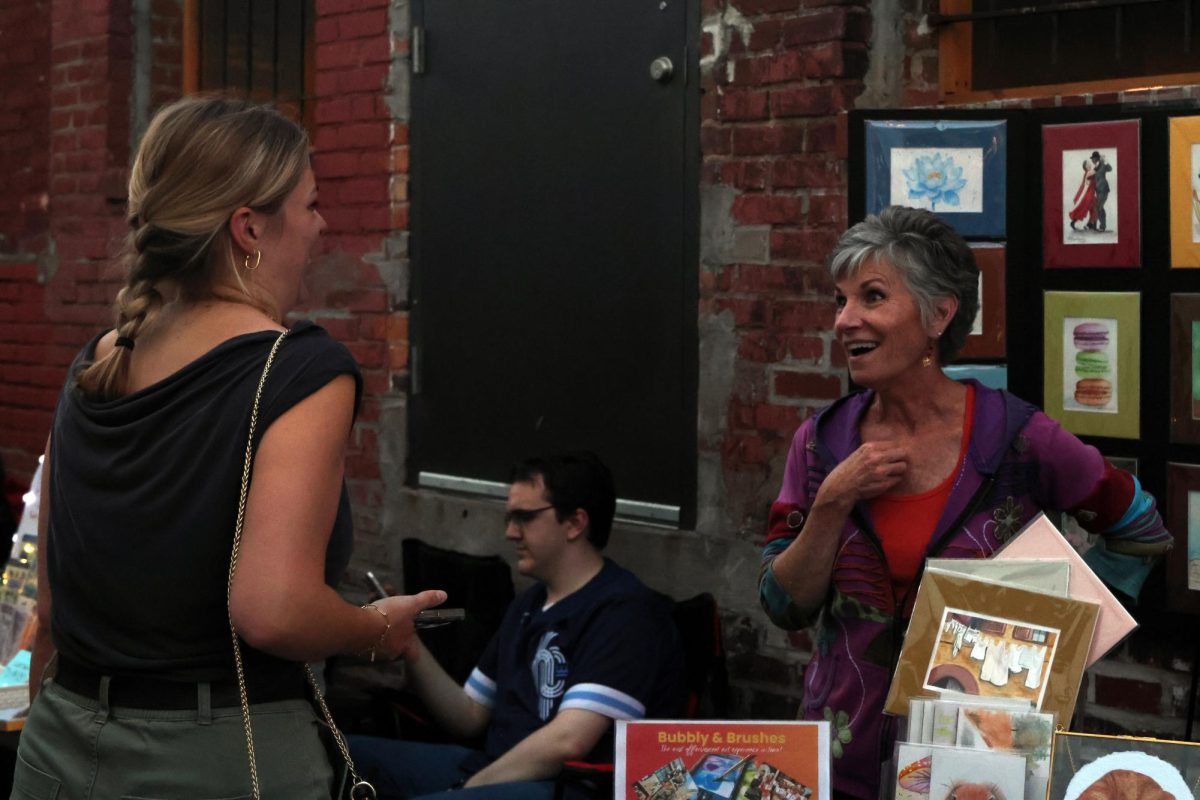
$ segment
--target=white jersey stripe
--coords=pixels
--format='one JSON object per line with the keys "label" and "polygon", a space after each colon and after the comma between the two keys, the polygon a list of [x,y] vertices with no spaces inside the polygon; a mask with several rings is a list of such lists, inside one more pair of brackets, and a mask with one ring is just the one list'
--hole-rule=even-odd
{"label": "white jersey stripe", "polygon": [[614,688],[592,683],[572,685],[565,694],[559,709],[576,708],[594,711],[614,719],[642,719],[645,715],[645,706],[635,698]]}
{"label": "white jersey stripe", "polygon": [[468,696],[476,702],[490,709],[495,703],[496,683],[476,667],[465,683],[463,688]]}

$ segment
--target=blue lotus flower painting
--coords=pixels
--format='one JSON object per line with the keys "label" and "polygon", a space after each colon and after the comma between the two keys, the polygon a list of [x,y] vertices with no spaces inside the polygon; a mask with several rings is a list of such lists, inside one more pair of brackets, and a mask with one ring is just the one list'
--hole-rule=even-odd
{"label": "blue lotus flower painting", "polygon": [[907,183],[909,200],[929,200],[932,210],[936,210],[939,202],[946,206],[958,207],[960,203],[959,191],[966,187],[967,181],[963,176],[963,167],[955,163],[953,156],[942,153],[934,153],[933,155],[917,157],[903,173]]}
{"label": "blue lotus flower painting", "polygon": [[983,150],[974,148],[893,148],[891,152],[892,162],[891,203],[921,208],[942,213],[980,213],[983,209]]}
{"label": "blue lotus flower painting", "polygon": [[861,174],[866,183],[865,212],[875,214],[891,204],[930,210],[952,224],[963,236],[1001,238],[1006,237],[1007,122],[1003,120],[887,119],[865,119],[865,155],[860,174],[857,162],[851,160],[851,181]]}

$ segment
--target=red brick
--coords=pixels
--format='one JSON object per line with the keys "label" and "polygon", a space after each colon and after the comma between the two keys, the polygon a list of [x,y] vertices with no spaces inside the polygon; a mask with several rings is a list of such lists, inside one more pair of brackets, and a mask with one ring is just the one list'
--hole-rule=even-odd
{"label": "red brick", "polygon": [[386,176],[382,175],[376,178],[359,178],[342,182],[337,187],[336,197],[338,202],[345,205],[386,204],[389,200]]}
{"label": "red brick", "polygon": [[391,343],[407,342],[409,338],[409,314],[406,312],[396,312],[387,316],[385,328],[387,340]]}
{"label": "red brick", "polygon": [[353,149],[383,147],[389,145],[389,129],[385,123],[379,122],[377,123],[361,123],[339,126],[336,130],[337,149]]}
{"label": "red brick", "polygon": [[812,225],[828,225],[840,230],[846,227],[847,208],[846,199],[842,194],[828,194],[826,195],[812,195],[809,202],[808,223]]}
{"label": "red brick", "polygon": [[833,327],[835,307],[832,302],[806,301],[777,301],[772,303],[770,324],[772,330],[787,331],[830,331]]}
{"label": "red brick", "polygon": [[355,175],[359,173],[359,155],[351,153],[318,153],[313,156],[314,171],[318,180]]}
{"label": "red brick", "polygon": [[783,360],[787,354],[787,347],[785,342],[774,334],[759,332],[751,332],[740,337],[738,349],[738,357],[750,361],[762,363],[773,363]]}
{"label": "red brick", "polygon": [[755,91],[734,89],[724,90],[720,97],[717,112],[722,119],[733,121],[762,120],[769,117],[769,94],[765,91]]}
{"label": "red brick", "polygon": [[797,50],[789,50],[778,54],[773,54],[736,61],[734,68],[732,83],[739,86],[754,86],[793,81],[805,77],[805,55]]}
{"label": "red brick", "polygon": [[379,92],[383,90],[387,77],[387,64],[379,64],[335,72],[337,91],[345,93],[370,92]]}
{"label": "red brick", "polygon": [[791,11],[799,7],[799,0],[738,0],[736,5],[739,12],[747,17],[776,12]]}
{"label": "red brick", "polygon": [[768,125],[740,126],[732,131],[732,155],[752,155],[796,153],[802,151],[805,131],[802,125]]}
{"label": "red brick", "polygon": [[338,20],[334,18],[316,20],[314,34],[316,42],[320,44],[336,41],[339,37],[338,26]]}
{"label": "red brick", "polygon": [[759,190],[766,188],[768,182],[769,164],[763,161],[739,161],[726,162],[719,167],[720,182],[740,189]]}
{"label": "red brick", "polygon": [[326,70],[350,67],[361,68],[369,64],[376,64],[389,61],[391,56],[389,40],[385,37],[379,37],[363,40],[347,40],[340,22],[340,26],[344,36],[338,41],[317,45],[315,57],[318,70]]}
{"label": "red brick", "polygon": [[330,300],[336,307],[347,311],[358,312],[385,311],[388,306],[386,291],[379,289],[374,290],[354,290],[330,293]]}
{"label": "red brick", "polygon": [[732,215],[735,220],[744,224],[777,224],[796,223],[801,217],[801,202],[799,198],[786,196],[742,195],[734,200]]}
{"label": "red brick", "polygon": [[791,357],[798,360],[807,361],[816,364],[823,358],[825,350],[825,341],[819,337],[802,336],[789,336],[786,340],[788,352]]}
{"label": "red brick", "polygon": [[328,123],[343,122],[353,119],[351,99],[344,97],[331,98],[318,100],[315,107],[314,116],[320,126]]}
{"label": "red brick", "polygon": [[769,265],[752,265],[744,264],[737,266],[730,271],[728,292],[741,293],[777,294],[781,292],[795,293],[803,291],[803,275],[798,268],[791,266]]}
{"label": "red brick", "polygon": [[[749,41],[743,49],[753,52],[775,49],[779,45],[784,25],[784,20],[767,18],[758,21],[754,24]],[[734,38],[733,43],[743,42],[740,34]],[[731,42],[731,52],[737,52],[733,47]]]}
{"label": "red brick", "polygon": [[774,431],[783,434],[793,433],[804,419],[804,412],[802,408],[795,406],[782,406],[770,404],[762,404],[754,408],[754,424],[757,429]]}
{"label": "red brick", "polygon": [[385,6],[387,0],[315,0],[315,12],[318,18],[329,16],[336,17],[367,8]]}
{"label": "red brick", "polygon": [[835,399],[843,393],[841,378],[821,373],[778,370],[774,375],[773,388],[776,395],[793,398]]}
{"label": "red brick", "polygon": [[765,301],[760,299],[726,298],[718,298],[715,302],[715,306],[718,312],[731,311],[734,317],[735,327],[739,328],[754,327],[761,327],[765,324],[767,315],[767,305]]}
{"label": "red brick", "polygon": [[362,12],[340,16],[337,20],[341,39],[354,39],[370,37],[379,37],[381,41],[385,41],[388,30],[387,8],[379,8]]}
{"label": "red brick", "polygon": [[730,129],[705,126],[700,130],[700,142],[702,152],[706,155],[724,155],[732,152],[731,142],[733,133]]}
{"label": "red brick", "polygon": [[776,117],[825,116],[839,109],[840,95],[837,87],[827,85],[823,86],[809,86],[779,89],[771,93],[771,113]]}
{"label": "red brick", "polygon": [[785,47],[797,47],[825,41],[839,41],[844,38],[847,28],[847,10],[842,8],[832,8],[786,20],[782,24],[782,41]]}
{"label": "red brick", "polygon": [[825,229],[808,229],[796,231],[772,231],[770,241],[772,260],[824,262],[836,243],[841,232]]}
{"label": "red brick", "polygon": [[811,153],[836,153],[838,149],[838,124],[836,120],[813,121],[806,130],[804,150]]}
{"label": "red brick", "polygon": [[844,188],[846,184],[845,167],[844,162],[823,156],[797,156],[792,158],[776,160],[772,166],[772,185],[777,188]]}

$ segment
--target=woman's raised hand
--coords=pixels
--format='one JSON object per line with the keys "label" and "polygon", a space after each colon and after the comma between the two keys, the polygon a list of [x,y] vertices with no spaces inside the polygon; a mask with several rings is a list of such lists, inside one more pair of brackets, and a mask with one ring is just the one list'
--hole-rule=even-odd
{"label": "woman's raised hand", "polygon": [[836,467],[825,480],[818,493],[818,499],[825,499],[844,508],[846,512],[857,502],[870,499],[882,494],[898,484],[909,468],[905,451],[899,446],[883,442],[869,442],[862,445]]}

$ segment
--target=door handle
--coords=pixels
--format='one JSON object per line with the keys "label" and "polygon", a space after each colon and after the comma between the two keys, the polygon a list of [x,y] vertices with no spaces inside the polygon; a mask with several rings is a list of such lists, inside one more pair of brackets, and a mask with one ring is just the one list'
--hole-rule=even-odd
{"label": "door handle", "polygon": [[673,75],[674,70],[674,66],[670,58],[664,56],[660,56],[651,62],[649,68],[650,77],[655,81],[664,84],[670,81]]}

